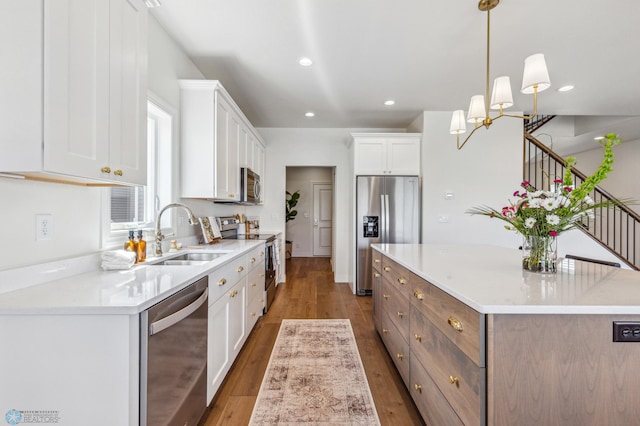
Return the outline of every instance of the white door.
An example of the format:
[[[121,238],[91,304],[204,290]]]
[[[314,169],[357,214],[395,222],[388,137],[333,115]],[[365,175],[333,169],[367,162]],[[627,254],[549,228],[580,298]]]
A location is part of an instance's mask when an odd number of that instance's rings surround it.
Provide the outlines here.
[[[313,256],[331,256],[332,248],[332,214],[333,210],[332,206],[333,192],[331,184],[313,184],[313,209],[314,213],[313,220]]]

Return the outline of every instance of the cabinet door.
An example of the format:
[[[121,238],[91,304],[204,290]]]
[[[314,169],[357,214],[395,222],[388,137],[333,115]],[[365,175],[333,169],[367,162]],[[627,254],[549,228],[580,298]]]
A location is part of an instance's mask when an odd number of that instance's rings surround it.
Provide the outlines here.
[[[397,175],[420,175],[420,138],[389,138],[387,141],[387,173]]]
[[[223,380],[233,361],[230,357],[228,328],[229,330],[230,308],[230,298],[226,295],[209,307],[208,316],[208,335],[207,350],[208,354],[207,365],[207,403],[211,402],[212,399]]]
[[[265,165],[265,149],[261,143],[257,139],[253,139],[253,169],[256,173],[262,177],[264,177]]]
[[[375,268],[372,272],[372,286],[373,308],[374,325],[378,333],[382,333],[382,277],[380,273]]]
[[[109,164],[115,180],[144,185],[147,179],[147,78],[147,9],[142,0],[111,0],[110,43],[111,50],[110,59],[110,119]]]
[[[245,276],[229,295],[229,341],[231,356],[232,361],[240,350],[246,339],[246,284],[247,280]]]
[[[241,124],[239,131],[238,145],[238,149],[239,167],[245,167],[252,168],[252,148],[251,143],[249,136],[247,127]]]
[[[362,137],[355,140],[354,145],[354,156],[355,163],[354,170],[356,175],[371,175],[386,174],[386,139]]]
[[[238,142],[238,135],[240,123],[229,102],[218,94],[216,108],[216,160],[215,165],[216,171],[215,194],[215,198],[223,200],[238,201],[240,197],[239,190]]]
[[[110,90],[109,86],[110,56],[110,3],[103,0],[85,0],[72,2],[50,1],[45,2],[44,21],[45,32],[44,37],[44,170],[69,175],[108,179],[111,175],[100,170],[109,166],[109,110]]]

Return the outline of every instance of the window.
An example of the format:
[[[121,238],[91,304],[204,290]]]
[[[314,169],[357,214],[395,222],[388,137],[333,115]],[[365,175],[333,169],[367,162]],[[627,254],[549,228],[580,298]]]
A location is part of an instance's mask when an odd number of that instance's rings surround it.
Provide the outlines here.
[[[121,243],[128,230],[152,230],[155,226],[155,216],[161,206],[169,203],[172,198],[172,159],[174,123],[175,112],[160,101],[156,101],[151,96],[148,105],[147,130],[147,186],[119,187],[112,187],[107,189],[103,197],[105,203],[103,226],[103,248],[111,247]],[[167,225],[164,216],[162,225]]]

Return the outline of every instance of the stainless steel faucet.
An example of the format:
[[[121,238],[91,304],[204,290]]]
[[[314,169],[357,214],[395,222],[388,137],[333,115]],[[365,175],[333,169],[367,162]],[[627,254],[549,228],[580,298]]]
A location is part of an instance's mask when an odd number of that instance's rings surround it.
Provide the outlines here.
[[[181,203],[171,203],[162,208],[157,215],[156,219],[155,242],[155,256],[162,256],[163,252],[162,251],[161,243],[165,236],[161,233],[161,217],[164,211],[170,208],[177,207],[183,208],[188,214],[189,223],[194,226],[199,224],[199,220],[195,216],[189,207]]]

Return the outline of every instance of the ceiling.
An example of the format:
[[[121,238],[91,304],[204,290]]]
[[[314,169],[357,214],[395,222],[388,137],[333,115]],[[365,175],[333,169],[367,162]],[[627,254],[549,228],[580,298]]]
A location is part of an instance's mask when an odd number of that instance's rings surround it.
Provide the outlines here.
[[[479,11],[476,0],[162,0],[162,5],[151,12],[160,24],[182,47],[207,79],[219,79],[255,127],[297,127],[406,128],[423,110],[440,111],[467,110],[470,96],[484,93],[486,50],[486,13]],[[541,0],[531,1],[503,0],[491,13],[491,79],[500,75],[511,75],[516,110],[531,111],[532,96],[519,94],[524,58],[534,53],[544,52],[553,87],[539,95],[538,113],[559,115],[640,116],[640,0]],[[297,60],[306,56],[315,62],[310,68],[301,67]],[[574,84],[575,90],[563,93],[556,90],[566,84]],[[395,99],[395,106],[383,106],[386,99]],[[306,111],[314,111],[315,117],[305,118]]]

